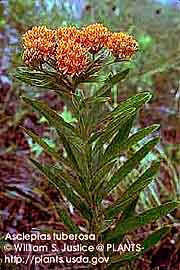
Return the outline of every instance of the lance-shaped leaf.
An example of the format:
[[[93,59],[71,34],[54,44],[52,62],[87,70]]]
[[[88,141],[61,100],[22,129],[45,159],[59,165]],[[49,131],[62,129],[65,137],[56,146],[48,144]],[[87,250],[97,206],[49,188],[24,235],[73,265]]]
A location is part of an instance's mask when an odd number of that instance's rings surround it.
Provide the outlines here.
[[[137,132],[130,136],[130,137],[123,141],[122,140],[116,141],[114,139],[106,150],[104,154],[103,156],[102,154],[102,159],[103,163],[108,162],[109,162],[113,159],[117,159],[120,155],[122,151],[129,149],[134,145],[138,143],[153,132],[159,129],[160,125],[156,125],[156,124],[149,127],[141,129]],[[121,131],[119,132],[124,132],[122,131]],[[118,133],[117,136],[118,138]]]
[[[171,226],[165,226],[167,227],[163,227],[150,234],[143,242],[142,245],[143,248],[144,246],[144,251],[147,251],[156,245],[164,236],[170,232],[171,228]]]
[[[133,114],[134,116],[135,108],[129,108],[129,109],[123,112],[114,114],[114,109],[113,111],[108,113],[106,117],[99,123],[97,123],[97,126],[101,125],[99,126],[101,127],[99,131],[94,133],[89,140],[89,143],[92,143],[98,139],[100,135],[102,136],[107,131],[108,127],[109,129],[114,127],[116,123],[116,127],[118,127],[118,122],[119,124],[119,126],[124,124],[124,122],[123,120],[125,116],[128,120]],[[121,122],[122,119],[122,124]]]
[[[117,270],[115,269],[119,270],[119,267],[126,262],[131,262],[136,259],[143,255],[144,253],[156,245],[163,237],[169,233],[171,228],[170,226],[166,226],[166,227],[161,228],[150,234],[144,241],[140,243],[142,248],[143,249],[139,252],[127,252],[121,256],[117,255],[113,256],[110,258],[110,262],[108,266],[111,268],[109,269]]]
[[[86,158],[85,151],[85,147],[83,144],[82,145],[80,140],[78,144],[76,144],[76,139],[78,143],[78,138],[76,137],[65,137],[64,134],[58,131],[58,134],[61,141],[65,149],[67,154],[67,158],[76,172],[80,177],[80,179],[84,182],[82,183],[85,188],[86,185],[84,179],[85,178],[87,177],[88,171],[88,162]]]
[[[152,166],[146,170],[145,171],[127,190],[121,197],[119,200],[118,200],[105,210],[105,215],[107,219],[111,219],[118,214],[123,211],[130,205],[143,189],[144,189],[151,183],[152,179],[158,171],[159,167],[159,162],[155,162],[157,163],[152,164]]]
[[[70,124],[64,121],[65,120],[47,105],[44,103],[39,101],[28,99],[30,98],[23,97],[23,100],[30,105],[36,110],[40,113],[49,121],[50,125],[56,129],[58,133],[60,139],[63,144],[68,155],[68,159],[70,160],[72,166],[76,171],[77,172],[78,170],[77,161],[75,157],[74,150],[75,149],[77,150],[76,155],[78,160],[78,151],[81,152],[82,147],[82,143],[81,139],[77,134],[74,127]]]
[[[95,96],[101,96],[106,95],[106,94],[114,85],[118,83],[124,79],[125,79],[125,78],[129,72],[130,69],[126,69],[126,70],[121,71],[112,76],[111,74],[107,80],[106,80],[104,84],[95,94]]]
[[[79,168],[76,157],[78,153],[78,149],[74,145],[70,143],[70,140],[66,137],[65,136],[62,132],[58,131],[58,133],[60,140],[64,147],[66,151],[68,160],[69,160],[72,165],[72,167],[77,171],[75,172],[79,172]]]
[[[105,123],[109,121],[111,121],[116,118],[119,114],[122,114],[129,111],[130,109],[134,108],[135,111],[137,111],[146,103],[151,99],[152,95],[148,92],[144,92],[142,93],[141,93],[129,98],[126,100],[120,103],[114,110],[107,114],[107,115],[99,124],[101,124]],[[97,124],[98,126],[98,122]]]
[[[74,234],[79,233],[80,233],[80,229],[78,227],[73,221],[68,212],[67,209],[62,208],[58,207],[57,206],[57,211],[61,220],[62,220],[65,225],[69,230],[70,232]]]
[[[82,215],[83,216],[89,220],[92,218],[92,214],[91,211],[85,201],[77,195],[70,185],[68,185],[63,177],[60,177],[60,175],[57,177],[52,171],[51,167],[49,166],[42,165],[36,161],[35,160],[31,160],[38,169],[46,175],[50,183],[54,185],[59,191],[63,193],[63,194],[75,208],[79,210]]]
[[[119,156],[121,148],[126,144],[126,141],[128,137],[130,131],[132,127],[133,121],[135,117],[135,115],[134,115],[124,123],[116,135],[106,149],[104,154],[102,157],[102,162],[103,164],[107,162],[112,160],[113,159],[118,157],[116,156]]]
[[[29,85],[37,87],[51,89],[62,92],[67,93],[72,90],[71,86],[67,83],[61,75],[55,72],[45,70],[39,71],[41,70],[35,70],[28,67],[19,67],[16,72],[15,75],[16,78],[28,84]]]
[[[82,99],[78,109],[78,117],[81,121],[80,116],[82,117],[82,115],[84,119],[83,119],[86,132],[86,140],[88,139],[90,135],[94,132],[96,132],[96,125],[97,121],[99,118],[99,114],[102,113],[103,113],[103,106],[108,102],[109,98],[107,97],[87,97],[89,98]]]
[[[97,126],[100,125],[102,126],[104,123],[106,126],[106,123],[116,119],[117,116],[121,114],[124,114],[134,108],[135,113],[136,112],[147,102],[151,99],[152,95],[148,92],[145,92],[141,93],[129,98],[126,100],[120,103],[114,110],[107,114],[105,118],[100,120],[100,122],[96,123]],[[97,135],[95,133],[90,140],[91,141],[92,141],[97,138]]]
[[[124,163],[112,177],[108,183],[105,183],[105,195],[106,195],[114,189],[130,172],[138,166],[139,166],[139,162],[150,152],[159,141],[159,138],[155,138],[151,140],[148,143],[141,147],[138,151],[134,153],[132,157]]]
[[[49,76],[43,72],[24,67],[19,67],[16,72],[15,75],[16,78],[24,82],[30,84],[28,85],[39,87],[53,89],[51,88],[55,87],[55,86],[52,81],[52,75],[49,79]]]
[[[26,97],[22,97],[25,102],[30,105],[47,119],[51,125],[62,132],[64,132],[68,137],[68,135],[71,136],[75,135],[75,131],[74,127],[70,124],[64,121],[64,119],[59,115],[58,115],[56,111],[52,109],[46,104],[40,101],[30,99]]]
[[[35,142],[42,147],[45,152],[57,161],[62,165],[66,166],[70,168],[71,168],[71,164],[68,161],[68,160],[63,157],[62,154],[60,154],[44,140],[36,134],[30,130],[28,130],[23,127],[22,126],[23,131],[32,138],[34,142]]]
[[[82,100],[79,107],[79,111],[83,110],[84,111],[88,112],[89,115],[88,120],[89,121],[91,120],[90,116],[92,116],[94,112],[95,111],[99,110],[103,104],[104,105],[107,101],[108,102],[110,98],[108,97],[96,97],[93,96],[86,98]],[[93,124],[92,120],[91,123]]]
[[[60,168],[58,167],[53,166],[52,168],[51,166],[51,169],[52,173],[57,177],[55,178],[60,178],[64,180],[81,198],[85,200],[88,199],[88,193],[85,191],[83,189],[78,180],[79,179],[75,179]]]
[[[128,252],[121,256],[117,255],[112,257],[111,259],[110,257],[110,261],[108,265],[109,269],[113,270],[117,270],[121,269],[120,267],[124,265],[126,261],[127,262],[134,262],[132,261],[136,259],[142,254],[138,255],[140,254],[137,255],[137,252]]]
[[[94,123],[94,129],[91,131],[94,131],[94,133],[91,137],[89,141],[91,143],[95,141],[98,137],[104,133],[104,130],[99,130],[101,131],[96,132],[96,128],[99,126],[106,127],[108,122],[109,123],[115,121],[120,114],[125,115],[126,111],[127,113],[130,111],[134,108],[134,116],[137,110],[138,111],[152,96],[149,92],[145,92],[134,96],[119,104],[114,110],[110,112],[105,114],[107,116],[102,119],[99,116],[101,109],[97,107],[95,111],[94,118],[93,117],[93,111],[90,118],[93,119]],[[113,147],[112,149],[109,151],[112,151]],[[113,133],[112,137],[114,135]],[[107,154],[106,158],[108,156]]]
[[[135,214],[135,210],[139,199],[139,195],[137,195],[132,202],[132,203],[129,204],[125,209],[121,217],[121,221],[122,221],[130,216],[134,216]]]
[[[114,114],[118,113],[116,112],[121,112],[128,109],[129,108],[133,107],[137,109],[138,110],[152,98],[152,94],[149,92],[143,92],[138,94],[134,96],[133,96],[122,102],[114,109]]]
[[[141,214],[136,216],[130,217],[124,220],[117,223],[116,227],[112,230],[108,229],[108,230],[104,232],[104,234],[103,238],[106,240],[111,240],[116,239],[122,235],[129,233],[134,230],[144,225],[154,222],[172,211],[177,207],[179,206],[180,202],[169,202],[156,207],[144,212]]]
[[[112,120],[110,120],[106,127],[104,127],[102,131],[98,132],[95,133],[91,138],[89,142],[90,143],[91,143],[96,140],[96,144],[94,150],[95,154],[101,147],[103,147],[104,144],[109,143],[110,140],[116,135],[120,128],[122,128],[125,123],[135,115],[135,109],[133,108],[129,108],[129,109],[121,113],[116,114],[118,115],[113,115],[113,116]]]
[[[125,146],[127,145],[128,149],[129,148],[141,141],[143,139],[150,134],[155,131],[159,129],[160,125],[154,124],[156,125],[153,125],[149,127],[141,129],[137,132],[132,135],[128,138],[126,143]]]
[[[96,172],[91,181],[90,190],[94,191],[92,192],[95,193],[96,193],[98,189],[101,185],[104,180],[104,177],[108,176],[107,175],[111,170],[116,161],[112,161],[108,163],[107,163],[99,169]]]
[[[112,127],[116,125],[116,129],[118,126],[118,122],[122,121],[122,124],[128,120],[128,115],[130,119],[131,115],[132,117],[132,113],[130,116],[130,112],[131,114],[134,110],[134,114],[147,102],[151,99],[152,95],[148,92],[143,92],[145,93],[138,94],[128,99],[117,106],[114,110],[110,112],[104,120],[99,123],[102,127],[103,125],[105,126],[103,131],[96,132],[90,139],[89,141],[90,143],[94,142],[97,138],[101,141],[106,137],[105,130],[107,134],[109,131],[109,139],[111,133],[113,129]],[[123,117],[126,118],[127,118],[126,121],[123,122]],[[111,137],[117,132],[117,128],[114,133],[113,133]],[[102,143],[100,143],[100,146],[102,146]],[[109,123],[108,127],[107,124],[107,123]],[[100,138],[102,135],[102,139]],[[108,141],[107,139],[106,142]]]

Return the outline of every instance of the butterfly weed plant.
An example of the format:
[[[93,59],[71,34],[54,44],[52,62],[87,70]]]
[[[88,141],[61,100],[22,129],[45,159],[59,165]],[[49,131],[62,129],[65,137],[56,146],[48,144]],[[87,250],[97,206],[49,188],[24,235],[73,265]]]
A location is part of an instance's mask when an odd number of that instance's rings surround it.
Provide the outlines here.
[[[104,250],[99,251],[95,248],[93,252],[88,253],[90,257],[95,256],[99,259],[101,255],[108,257],[108,262],[100,262],[96,265],[89,264],[87,269],[119,269],[124,262],[131,261],[142,254],[142,250],[138,253],[134,250],[122,254],[107,250],[107,244],[118,245],[129,234],[141,226],[154,222],[170,212],[177,207],[178,202],[172,201],[138,214],[134,211],[140,194],[151,182],[159,170],[159,162],[155,161],[151,164],[129,185],[124,193],[118,199],[113,196],[115,190],[134,169],[138,168],[141,162],[154,148],[159,141],[158,136],[147,139],[145,144],[135,152],[129,151],[135,145],[159,128],[157,124],[139,130],[131,135],[131,130],[139,110],[151,99],[151,92],[142,92],[129,98],[116,106],[111,106],[111,88],[127,76],[129,69],[125,69],[115,74],[109,74],[99,87],[99,74],[107,65],[120,64],[124,61],[129,61],[138,49],[138,44],[133,37],[122,32],[112,32],[102,24],[96,23],[79,29],[72,27],[62,27],[55,29],[49,29],[44,26],[37,26],[26,32],[22,38],[24,51],[23,55],[24,65],[18,68],[16,77],[29,85],[55,91],[62,99],[73,117],[73,122],[68,122],[60,115],[46,104],[38,100],[22,97],[25,102],[47,119],[50,127],[56,130],[59,144],[63,146],[63,153],[58,152],[59,147],[50,146],[46,141],[31,130],[24,131],[52,157],[54,165],[42,164],[32,158],[32,163],[46,176],[48,181],[56,188],[63,202],[61,205],[54,204],[58,211],[59,219],[65,226],[69,233],[81,233],[82,229],[71,216],[69,209],[70,204],[84,222],[83,232],[96,235],[94,247],[99,243],[104,244]],[[144,252],[157,243],[169,228],[164,227],[156,231],[141,243]],[[121,154],[131,153],[123,163],[120,160]],[[96,90],[83,86],[95,84]],[[111,197],[111,202],[107,200]]]

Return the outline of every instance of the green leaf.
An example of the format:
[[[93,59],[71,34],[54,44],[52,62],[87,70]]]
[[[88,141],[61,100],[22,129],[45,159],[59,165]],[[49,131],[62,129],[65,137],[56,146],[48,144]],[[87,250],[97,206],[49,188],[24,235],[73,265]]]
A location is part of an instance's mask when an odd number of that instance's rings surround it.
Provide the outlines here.
[[[133,107],[137,109],[137,110],[139,109],[152,98],[152,94],[149,92],[143,92],[138,94],[137,94],[134,96],[133,96],[122,102],[114,109],[114,113],[121,112],[128,109],[129,108]]]
[[[121,146],[125,144],[130,131],[132,127],[133,121],[135,117],[135,115],[134,115],[124,123],[116,135],[106,149],[104,154],[102,158],[102,162],[103,164],[117,157],[117,152],[119,157]]]
[[[164,236],[170,232],[171,228],[170,226],[165,226],[167,227],[163,227],[150,234],[143,242],[142,245],[144,248],[144,252],[147,251],[156,245]]]
[[[170,226],[166,226],[157,230],[148,236],[141,244],[141,245],[143,248],[144,249],[140,252],[139,253],[135,252],[128,252],[124,254],[121,256],[118,255],[111,257],[109,265],[110,269],[116,270],[115,269],[119,270],[119,267],[126,262],[131,262],[139,257],[143,255],[143,253],[147,251],[156,245],[165,235],[169,233],[171,228]]]
[[[83,144],[82,140],[81,139],[77,134],[75,128],[69,123],[65,122],[63,118],[59,115],[47,105],[44,103],[39,101],[28,99],[30,98],[23,97],[23,99],[26,103],[30,105],[36,110],[40,113],[48,120],[50,125],[56,128],[58,134],[60,139],[63,144],[68,155],[68,158],[71,163],[71,165],[78,173],[79,167],[77,161],[79,159],[81,159],[81,152]]]
[[[86,200],[87,198],[88,193],[85,191],[84,190],[80,184],[78,180],[79,179],[75,179],[68,174],[60,168],[59,167],[51,166],[51,169],[52,173],[57,177],[55,178],[59,178],[63,179],[63,181],[67,183],[83,200]]]
[[[151,183],[152,179],[155,175],[158,172],[160,163],[158,162],[156,162],[144,172],[141,175],[127,190],[121,197],[119,200],[118,200],[105,210],[105,215],[107,219],[111,219],[112,218],[118,214],[126,209],[126,207],[130,205],[139,194],[142,190],[143,190]]]
[[[26,97],[22,97],[25,102],[30,105],[47,119],[52,126],[59,130],[67,135],[73,136],[75,135],[75,131],[74,127],[70,124],[64,121],[64,120],[61,116],[57,114],[55,110],[51,109],[49,106],[44,103],[40,101],[32,100]]]
[[[94,195],[95,194],[96,194],[98,190],[98,189],[101,185],[104,180],[104,176],[105,178],[109,172],[110,172],[113,167],[113,166],[115,163],[115,161],[110,161],[112,162],[107,163],[95,172],[95,173],[91,181],[90,190],[92,190]]]
[[[101,147],[104,140],[105,139],[106,141],[104,142],[109,143],[109,138],[110,138],[118,132],[118,125],[120,129],[120,123],[122,127],[122,123],[123,124],[136,113],[136,111],[140,109],[142,105],[144,105],[152,96],[149,92],[145,92],[136,95],[128,99],[117,106],[113,111],[109,113],[105,119],[99,123],[102,127],[103,124],[103,132],[102,130],[98,132],[97,132],[90,138],[89,143],[91,143],[98,139],[101,143],[97,143],[97,148],[95,148],[95,153],[98,149],[98,147]]]
[[[85,108],[89,106],[92,106],[93,108],[97,105],[102,104],[109,101],[109,97],[100,97],[102,96],[98,97],[92,97],[94,96],[90,97],[89,97],[83,100],[81,104],[81,108]]]
[[[73,112],[75,116],[79,116],[78,115],[80,108],[81,100],[81,96],[76,94],[75,92],[74,96],[73,94],[71,100],[72,102]]]
[[[79,210],[82,215],[83,216],[88,219],[88,220],[92,218],[92,214],[91,211],[85,201],[80,198],[68,184],[67,186],[66,180],[65,182],[64,178],[59,175],[58,178],[52,171],[51,166],[43,166],[39,163],[36,161],[31,159],[31,160],[36,167],[48,177],[49,182],[55,186],[59,191],[63,193],[65,197],[69,200],[75,208]]]
[[[69,84],[65,81],[61,75],[55,72],[35,70],[31,68],[22,66],[18,68],[15,74],[15,76],[17,79],[22,81],[28,84],[29,85],[42,88],[52,89],[56,91],[63,92],[67,94],[68,94],[68,91],[72,90]]]
[[[157,130],[158,128],[159,130],[160,125],[154,124],[156,125],[153,125],[149,127],[141,129],[137,132],[130,136],[127,140],[126,145],[128,145],[128,149],[129,148],[134,145],[136,144],[147,136],[151,133]]]
[[[134,169],[138,166],[139,166],[139,162],[150,152],[159,141],[159,138],[155,138],[151,140],[137,151],[129,160],[124,163],[120,168],[112,177],[108,183],[106,183],[105,188],[105,190],[106,194],[107,194],[113,190],[119,183],[121,181]]]
[[[128,74],[130,69],[128,67],[128,69],[121,71],[112,76],[111,74],[107,80],[106,80],[104,84],[95,94],[95,96],[102,96],[106,95],[109,90],[116,84],[123,80],[127,75]]]
[[[67,154],[67,158],[71,164],[71,166],[75,169],[76,173],[80,176],[82,180],[87,177],[88,166],[86,158],[84,152],[84,145],[80,143],[82,142],[80,140],[78,143],[77,137],[65,137],[63,133],[58,131],[58,134],[61,141],[62,142]],[[85,181],[83,181],[83,185],[85,188]]]
[[[129,198],[132,194],[136,194],[140,192],[149,185],[149,184],[152,180],[153,177],[158,173],[160,165],[160,162],[153,162],[150,167],[145,170],[139,177],[128,189],[123,196],[123,198]]]
[[[65,225],[70,231],[70,232],[74,234],[79,233],[80,233],[80,229],[78,227],[73,221],[68,212],[67,209],[65,209],[58,207],[57,210],[61,220],[62,220]]]
[[[119,133],[120,138],[118,141],[118,133],[116,140],[114,139],[110,145],[107,148],[102,159],[104,161],[102,162],[107,162],[111,160],[119,157],[121,152],[124,150],[129,149],[134,145],[138,143],[147,136],[151,133],[159,129],[159,125],[153,125],[149,127],[141,129],[139,131],[127,138],[128,136],[128,132],[130,128],[130,124],[128,129],[128,122],[124,124],[127,125],[127,126],[125,130],[120,130],[120,135]],[[124,134],[124,140],[123,139],[123,132]],[[127,137],[125,137],[126,136],[127,134]],[[122,132],[122,136],[121,134]]]
[[[121,269],[120,267],[126,262],[132,262],[140,256],[140,255],[135,252],[128,252],[121,256],[113,256],[110,260],[110,261],[108,265],[109,269],[113,270],[117,270]]]
[[[166,215],[172,211],[177,207],[179,206],[180,202],[169,202],[159,206],[146,211],[139,215],[138,216],[130,217],[121,222],[121,221],[117,223],[116,227],[112,230],[108,230],[105,232],[104,233],[104,239],[107,240],[112,240],[117,238],[120,236],[130,232],[144,225],[154,222],[162,217]]]
[[[109,101],[109,97],[88,97],[81,102],[81,105],[80,110],[84,110],[83,111],[86,116],[86,129],[90,130],[89,131],[90,136],[94,130],[95,132],[97,127],[96,125],[97,121],[101,118],[99,118],[102,113],[102,115],[104,114],[104,110],[105,104]]]
[[[53,147],[49,146],[46,142],[33,132],[30,130],[28,130],[23,127],[22,126],[23,131],[33,139],[33,141],[34,141],[43,148],[44,151],[56,160],[60,162],[61,164],[66,166],[71,167],[67,160],[63,158],[62,153],[61,155],[57,152],[56,151]]]
[[[65,105],[63,112],[60,114],[61,116],[64,120],[64,121],[68,123],[72,123],[77,121],[78,120],[74,117],[73,116],[70,111],[68,111],[66,106]]]
[[[111,121],[117,118],[118,115],[123,114],[124,114],[134,108],[134,111],[137,112],[144,104],[150,100],[152,96],[150,92],[145,92],[141,93],[129,98],[126,100],[120,103],[114,110],[109,113],[106,113],[106,117],[104,117],[97,122],[96,121],[96,126],[101,126],[105,124],[105,127],[107,122],[109,123]],[[90,140],[90,142],[94,140],[94,136],[96,139],[98,136],[98,134],[94,134]]]
[[[78,164],[76,158],[75,153],[76,147],[72,146],[74,145],[69,142],[71,141],[67,139],[62,132],[58,131],[58,134],[61,141],[62,142],[67,154],[67,156],[72,163],[74,168],[76,168],[76,170],[79,170]]]
[[[121,217],[121,221],[122,221],[129,217],[130,216],[134,216],[135,214],[135,209],[139,199],[139,195],[135,196],[137,197],[134,196],[134,200],[126,207]]]
[[[129,109],[121,113],[114,115],[113,112],[109,115],[109,123],[104,126],[102,130],[97,132],[90,138],[89,143],[96,141],[96,144],[94,150],[95,154],[104,144],[109,143],[109,142],[117,133],[127,121],[133,117],[135,113],[135,109],[133,108],[129,108]]]
[[[23,67],[19,67],[16,72],[15,75],[15,76],[17,79],[29,84],[30,85],[38,87],[47,88],[51,89],[54,85],[47,75],[44,73],[40,71],[30,69],[30,68]]]

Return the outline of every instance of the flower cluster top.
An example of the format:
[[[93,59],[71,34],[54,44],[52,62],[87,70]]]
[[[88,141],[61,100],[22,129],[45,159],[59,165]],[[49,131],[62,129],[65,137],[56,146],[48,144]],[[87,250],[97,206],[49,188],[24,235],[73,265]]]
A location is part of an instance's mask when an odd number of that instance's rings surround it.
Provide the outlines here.
[[[109,50],[115,58],[122,59],[130,59],[138,48],[138,45],[136,41],[133,37],[122,32],[116,33],[112,32],[102,24],[97,23],[78,29],[75,27],[62,27],[55,29],[49,29],[45,26],[36,26],[26,32],[22,37],[24,52],[23,57],[25,65],[31,66],[35,67],[44,64],[52,58],[56,66],[56,67],[61,73],[72,76],[79,75],[85,71],[90,61],[90,55],[98,53],[103,47]]]

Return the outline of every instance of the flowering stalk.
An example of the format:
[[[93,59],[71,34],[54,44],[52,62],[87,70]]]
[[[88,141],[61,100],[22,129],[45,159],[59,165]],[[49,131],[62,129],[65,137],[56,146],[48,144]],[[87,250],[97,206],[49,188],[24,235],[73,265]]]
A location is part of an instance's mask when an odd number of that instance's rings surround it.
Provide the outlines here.
[[[56,129],[58,137],[64,149],[64,155],[60,156],[56,148],[50,147],[45,141],[30,130],[26,130],[27,134],[45,150],[55,161],[54,166],[43,165],[35,160],[31,160],[47,177],[51,184],[55,186],[59,192],[64,203],[60,208],[60,219],[71,233],[79,233],[82,228],[72,219],[66,202],[70,202],[81,218],[87,233],[96,233],[95,248],[100,241],[104,246],[103,254],[96,250],[95,254],[98,258],[103,255],[110,258],[108,262],[99,263],[95,266],[89,264],[89,269],[118,269],[122,263],[141,255],[142,251],[136,257],[132,251],[132,256],[114,254],[111,250],[106,249],[108,243],[118,243],[129,233],[141,226],[154,221],[165,215],[177,206],[178,202],[170,202],[147,211],[139,215],[135,215],[134,211],[140,192],[151,182],[159,167],[159,161],[152,164],[128,186],[126,192],[122,194],[121,198],[113,198],[114,191],[117,187],[140,163],[147,154],[153,149],[160,139],[154,138],[150,140],[135,152],[131,151],[131,154],[124,163],[119,165],[122,152],[127,153],[129,149],[154,131],[158,129],[158,124],[142,129],[131,136],[131,129],[136,115],[143,105],[150,100],[151,94],[147,92],[141,93],[128,99],[109,111],[105,109],[108,102],[111,88],[125,78],[129,70],[127,69],[108,76],[103,85],[93,93],[81,89],[82,84],[88,82],[98,82],[98,75],[102,68],[109,63],[109,58],[113,59],[113,63],[129,60],[138,49],[138,45],[134,38],[124,33],[113,33],[106,27],[98,23],[79,29],[72,27],[62,27],[52,30],[45,27],[34,27],[23,35],[24,52],[23,57],[25,66],[19,68],[16,75],[18,79],[35,86],[51,89],[57,92],[69,106],[76,120],[73,124],[68,123],[45,103],[24,97],[24,101],[44,116],[52,127]],[[151,241],[147,240],[147,248],[151,247]]]

